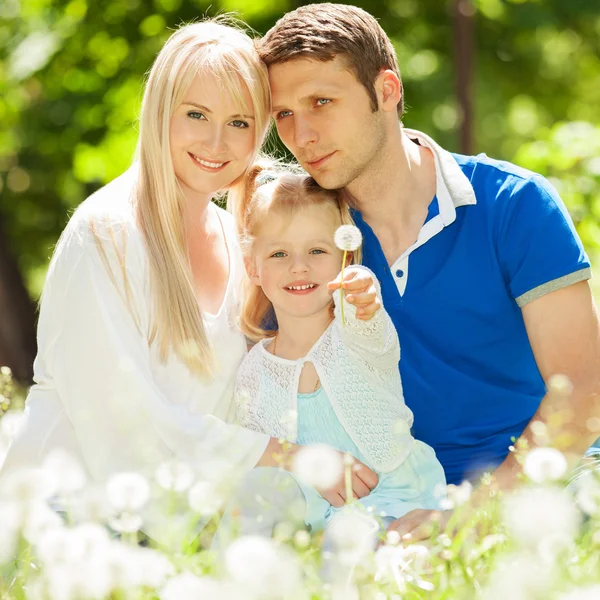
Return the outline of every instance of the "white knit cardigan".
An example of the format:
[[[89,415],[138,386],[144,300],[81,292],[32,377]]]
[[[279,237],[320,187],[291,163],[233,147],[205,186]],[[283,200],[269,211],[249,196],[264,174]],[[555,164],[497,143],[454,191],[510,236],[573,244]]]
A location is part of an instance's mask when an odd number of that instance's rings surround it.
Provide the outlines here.
[[[343,300],[346,325],[342,326],[339,292],[333,294],[335,305],[335,318],[305,357],[294,361],[274,356],[265,349],[273,338],[264,339],[255,345],[245,358],[238,372],[236,385],[235,398],[239,424],[249,429],[294,442],[297,438],[297,397],[300,374],[306,361],[313,364],[338,419],[372,468],[380,472],[389,472],[401,464],[410,452],[413,440],[410,431],[414,416],[405,404],[398,367],[400,348],[397,333],[389,316],[383,306],[370,321],[357,320],[356,307]],[[380,295],[378,282],[374,274],[364,266],[352,266],[351,269],[365,269],[372,275]]]

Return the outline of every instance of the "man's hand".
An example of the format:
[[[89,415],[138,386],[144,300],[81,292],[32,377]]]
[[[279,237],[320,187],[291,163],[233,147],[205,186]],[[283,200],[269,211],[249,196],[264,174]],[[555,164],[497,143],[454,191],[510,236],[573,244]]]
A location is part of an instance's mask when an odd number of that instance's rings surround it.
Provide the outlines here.
[[[341,280],[341,271],[333,282],[328,283],[328,288],[330,292],[334,292],[342,287],[345,293],[347,302],[356,306],[356,318],[362,320],[370,320],[381,307],[381,302],[377,295],[377,291],[372,276],[367,272],[361,269],[353,269],[349,267],[344,270],[344,281]]]
[[[351,475],[353,499],[362,498],[368,495],[376,486],[379,479],[377,474],[368,467],[354,458],[354,462],[351,467]],[[344,473],[339,481],[332,487],[325,490],[316,488],[317,490],[334,508],[339,508],[346,504],[347,499]]]
[[[408,543],[426,540],[430,538],[435,531],[444,532],[452,515],[452,511],[446,511],[419,509],[416,509],[411,511],[402,517],[392,522],[388,527],[388,531],[397,531],[404,543]]]

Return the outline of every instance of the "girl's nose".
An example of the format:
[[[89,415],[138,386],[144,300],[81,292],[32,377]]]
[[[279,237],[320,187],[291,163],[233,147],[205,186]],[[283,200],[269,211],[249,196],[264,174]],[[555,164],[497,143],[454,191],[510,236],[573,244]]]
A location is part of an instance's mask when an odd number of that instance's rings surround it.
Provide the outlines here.
[[[211,128],[203,142],[204,149],[211,153],[212,156],[217,156],[224,153],[226,150],[225,135],[222,127],[216,125]]]

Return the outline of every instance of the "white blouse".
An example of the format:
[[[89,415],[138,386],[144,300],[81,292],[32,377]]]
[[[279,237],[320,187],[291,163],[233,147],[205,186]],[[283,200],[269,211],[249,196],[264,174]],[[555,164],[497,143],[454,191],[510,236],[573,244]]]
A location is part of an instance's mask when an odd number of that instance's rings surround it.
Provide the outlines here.
[[[236,325],[242,265],[231,216],[215,206],[223,223],[230,256],[230,275],[223,303],[217,315],[205,314],[204,323],[216,358],[217,374],[210,382],[201,381],[174,355],[164,365],[147,340],[152,317],[147,254],[128,198],[136,177],[132,169],[88,198],[74,213],[56,248],[44,287],[38,329],[38,353],[34,365],[34,384],[27,399],[25,424],[13,442],[3,466],[3,473],[15,467],[38,465],[52,448],[63,447],[81,461],[94,481],[104,481],[115,471],[138,470],[151,476],[159,463],[172,458],[186,461],[201,474],[205,472],[253,469],[266,448],[269,436],[228,423],[234,416],[233,393],[236,371],[246,352],[245,340]]]

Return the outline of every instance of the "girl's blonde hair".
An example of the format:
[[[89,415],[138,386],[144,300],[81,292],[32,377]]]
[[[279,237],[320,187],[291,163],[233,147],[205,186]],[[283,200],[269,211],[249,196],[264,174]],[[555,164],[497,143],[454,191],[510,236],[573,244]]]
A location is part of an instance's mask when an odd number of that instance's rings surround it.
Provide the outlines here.
[[[154,312],[148,342],[157,344],[160,359],[165,362],[170,351],[180,358],[190,370],[203,377],[209,376],[214,368],[213,357],[194,289],[182,221],[184,197],[174,172],[169,139],[171,117],[182,101],[196,75],[209,72],[219,80],[226,92],[239,103],[241,114],[250,108],[244,106],[244,87],[249,93],[255,118],[255,151],[260,148],[267,130],[270,112],[270,95],[267,70],[257,55],[253,39],[221,18],[183,26],[170,37],[158,55],[150,71],[143,97],[137,153],[139,176],[133,199],[136,218],[142,232],[149,257],[150,281]],[[245,187],[245,174],[229,186],[229,195],[236,197],[243,195]]]
[[[320,187],[314,179],[302,172],[290,170],[282,171],[281,166],[263,162],[253,166],[248,173],[246,184],[246,192],[241,203],[234,208],[240,244],[245,260],[251,260],[254,242],[259,228],[269,214],[275,213],[286,216],[292,216],[302,209],[312,206],[320,206],[330,209],[339,219],[339,224],[354,224],[348,206],[340,190],[328,190]],[[239,327],[247,337],[254,341],[275,335],[277,331],[272,304],[263,291],[261,287],[256,285],[246,276],[244,299]],[[361,257],[360,249],[353,254],[352,262],[359,264]]]

